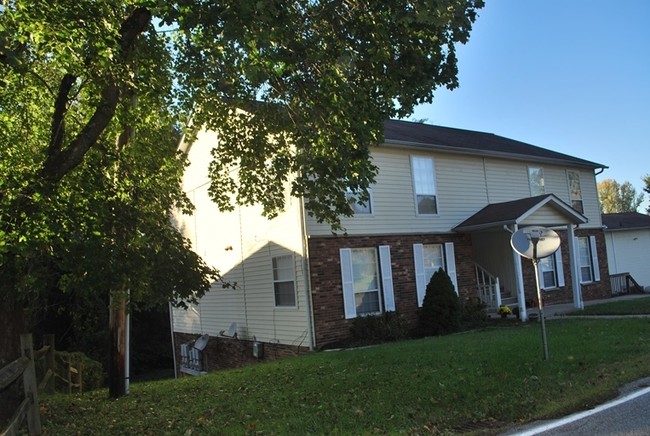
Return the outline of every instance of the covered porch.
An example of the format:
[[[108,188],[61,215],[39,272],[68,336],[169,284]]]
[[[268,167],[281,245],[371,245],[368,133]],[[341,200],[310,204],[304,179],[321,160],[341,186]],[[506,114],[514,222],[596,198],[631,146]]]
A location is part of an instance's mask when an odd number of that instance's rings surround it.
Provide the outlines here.
[[[517,254],[510,245],[510,237],[520,228],[534,225],[555,229],[560,235],[562,242],[560,249],[553,255],[540,261],[540,285],[546,291],[551,290],[566,289],[571,291],[573,306],[578,309],[584,308],[580,282],[580,266],[574,231],[579,225],[587,223],[587,218],[553,194],[544,195],[488,205],[455,227],[455,232],[471,234],[476,274],[477,294],[483,303],[493,310],[503,305],[518,309],[520,320],[525,321],[529,318],[528,309],[536,298],[536,289],[525,288],[525,274],[532,274],[530,268],[523,263],[531,263]]]

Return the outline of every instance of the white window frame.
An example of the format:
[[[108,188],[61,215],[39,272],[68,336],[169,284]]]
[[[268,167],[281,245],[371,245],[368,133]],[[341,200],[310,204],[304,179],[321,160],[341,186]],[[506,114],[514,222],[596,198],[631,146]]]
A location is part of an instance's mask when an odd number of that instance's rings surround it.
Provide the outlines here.
[[[428,156],[417,156],[413,155],[410,157],[411,165],[411,170],[414,198],[416,215],[421,216],[435,216],[439,215],[439,207],[437,193],[436,183],[435,162],[433,158]],[[418,197],[432,197],[434,208],[433,212],[420,212]]]
[[[288,255],[273,256],[271,260],[274,296],[274,304],[276,308],[296,308],[297,306],[296,284],[295,267],[295,261],[293,253]],[[287,283],[291,283],[293,288],[293,304],[278,304],[278,285]],[[282,266],[280,267],[285,271],[289,270],[291,279],[283,278],[279,278],[277,272],[281,269],[277,266],[280,259],[289,261],[290,267]]]
[[[344,248],[340,249],[341,272],[342,280],[344,310],[345,318],[350,319],[356,317],[381,313],[384,311],[394,311],[395,307],[390,250],[390,246],[383,245],[376,248],[372,247],[350,248]],[[354,285],[354,269],[352,259],[354,252],[362,250],[375,250],[375,270],[377,275],[376,279],[378,288],[379,312],[357,314],[356,295],[362,292],[376,292],[374,291],[363,291],[355,290]]]
[[[536,196],[545,194],[545,184],[544,171],[543,167],[528,166],[528,174],[529,186],[531,197],[535,197]],[[539,172],[540,176],[541,175],[539,183],[533,184],[533,178],[534,174]],[[538,187],[539,192],[534,189]]]
[[[578,248],[578,261],[580,265],[579,269],[580,271],[580,283],[585,284],[599,282],[600,280],[600,275],[598,258],[596,244],[596,240],[595,236],[591,235],[586,237],[577,237],[576,245]],[[583,264],[582,248],[581,243],[586,244],[588,261],[587,259],[587,265]],[[583,274],[582,272],[583,268],[589,268],[590,272],[590,280],[583,280]]]
[[[422,306],[428,283],[426,276],[424,261],[424,244],[413,244],[414,261],[416,284],[416,290],[418,303],[418,307]],[[455,256],[454,243],[448,242],[441,245],[444,247],[443,254],[444,269],[450,278],[454,287],[456,294],[459,295],[457,279]]]
[[[540,260],[538,266],[539,280],[541,289],[546,290],[556,289],[564,287],[565,285],[564,273],[561,247],[559,247],[557,251],[551,255]],[[555,282],[552,286],[547,285],[544,276],[544,272],[549,272],[553,270],[553,277]],[[543,269],[550,264],[552,269]]]
[[[573,209],[583,214],[584,214],[584,205],[581,187],[580,172],[576,170],[567,170],[567,179],[569,194],[570,202]],[[574,182],[576,182],[578,186],[574,186]],[[577,191],[573,189],[577,187]],[[572,180],[572,176],[575,178]],[[575,206],[579,205],[579,207]]]
[[[347,188],[345,193],[346,199],[350,205],[355,215],[364,215],[368,216],[374,214],[372,190],[371,188],[368,188],[368,202],[364,205],[359,204],[359,194],[355,192],[351,189]]]

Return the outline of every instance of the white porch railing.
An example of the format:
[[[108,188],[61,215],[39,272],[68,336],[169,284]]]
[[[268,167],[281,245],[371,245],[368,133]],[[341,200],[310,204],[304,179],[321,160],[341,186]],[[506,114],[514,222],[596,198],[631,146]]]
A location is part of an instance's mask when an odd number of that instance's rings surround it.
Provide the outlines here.
[[[482,303],[483,303],[489,308],[493,308],[497,309],[502,303],[500,288],[499,278],[494,276],[481,266],[475,263],[475,267],[477,282],[477,292]]]

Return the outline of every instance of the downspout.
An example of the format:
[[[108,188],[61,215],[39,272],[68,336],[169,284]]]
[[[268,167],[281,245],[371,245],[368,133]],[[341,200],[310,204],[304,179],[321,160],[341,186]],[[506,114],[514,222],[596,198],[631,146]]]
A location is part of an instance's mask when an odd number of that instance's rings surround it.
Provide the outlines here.
[[[304,198],[300,197],[300,211],[302,251],[304,283],[307,321],[309,342],[309,351],[314,351],[315,340],[314,336],[313,315],[312,317],[313,309],[311,299],[311,286],[309,260],[308,235],[304,210],[305,212]]]

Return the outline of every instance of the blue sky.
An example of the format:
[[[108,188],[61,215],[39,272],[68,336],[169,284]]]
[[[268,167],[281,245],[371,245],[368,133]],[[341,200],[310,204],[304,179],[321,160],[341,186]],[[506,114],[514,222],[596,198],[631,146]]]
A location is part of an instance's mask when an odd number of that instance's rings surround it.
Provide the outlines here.
[[[641,178],[650,173],[650,0],[486,0],[486,6],[480,11],[467,44],[458,47],[460,87],[452,91],[438,90],[432,104],[417,107],[412,119],[424,119],[430,124],[489,132],[603,164],[609,167],[596,180],[611,178],[619,182],[630,181],[640,194],[644,185]],[[645,212],[649,200],[646,195],[640,211]]]

